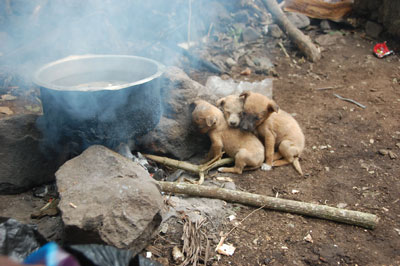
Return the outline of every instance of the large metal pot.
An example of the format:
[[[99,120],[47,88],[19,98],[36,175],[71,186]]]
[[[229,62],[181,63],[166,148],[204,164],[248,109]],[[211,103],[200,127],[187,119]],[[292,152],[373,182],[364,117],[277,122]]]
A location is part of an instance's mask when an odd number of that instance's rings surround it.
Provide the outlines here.
[[[34,81],[40,88],[40,93],[43,109],[43,115],[38,121],[38,126],[42,130],[46,143],[56,150],[70,142],[77,143],[82,150],[92,144],[101,144],[112,148],[122,142],[126,142],[151,130],[158,124],[162,111],[160,95],[160,86],[159,77],[163,74],[164,66],[153,60],[135,56],[113,55],[86,55],[82,56],[72,56],[47,64],[37,71],[34,76]]]

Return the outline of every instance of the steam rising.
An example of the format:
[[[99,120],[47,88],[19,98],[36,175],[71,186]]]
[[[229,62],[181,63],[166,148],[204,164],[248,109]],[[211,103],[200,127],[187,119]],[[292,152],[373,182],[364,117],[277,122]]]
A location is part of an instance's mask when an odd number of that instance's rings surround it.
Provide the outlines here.
[[[210,0],[148,0],[144,1],[120,0],[9,0],[0,2],[0,68],[5,66],[14,68],[26,79],[31,80],[35,71],[45,64],[72,55],[99,54],[130,55],[141,56],[153,59],[167,65],[174,65],[181,56],[178,43],[190,41],[197,41],[207,34],[219,10],[213,7]],[[116,146],[121,141],[128,141],[131,137],[145,133],[158,122],[162,112],[159,91],[154,91],[125,95],[122,91],[110,101],[109,91],[98,97],[93,97],[88,92],[66,93],[61,94],[50,92],[45,93],[42,88],[42,102],[47,101],[43,115],[38,122],[38,126],[43,132],[47,145],[56,150],[70,141],[75,142],[83,149],[92,144],[102,143],[108,146]],[[100,78],[91,81],[91,85],[110,82],[114,87],[121,83]],[[85,82],[73,86],[87,86]],[[93,90],[98,88],[88,88],[85,90]]]
[[[179,55],[174,50],[177,43],[188,41],[188,26],[190,23],[190,37],[191,41],[199,39],[206,34],[212,22],[215,18],[214,9],[210,8],[209,1],[191,0],[178,0],[174,1],[158,0],[137,1],[125,0],[114,1],[108,0],[29,0],[10,0],[0,2],[0,46],[1,60],[4,64],[16,66],[31,73],[41,65],[70,55],[91,54],[123,54],[149,57],[168,65],[173,64]],[[189,1],[192,5],[189,11]]]

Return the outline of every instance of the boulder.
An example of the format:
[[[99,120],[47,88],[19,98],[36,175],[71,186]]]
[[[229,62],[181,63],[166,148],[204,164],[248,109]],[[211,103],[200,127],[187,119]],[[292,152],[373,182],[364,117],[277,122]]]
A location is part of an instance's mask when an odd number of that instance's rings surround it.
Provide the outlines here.
[[[280,28],[277,24],[272,24],[268,26],[268,29],[269,35],[275,38],[282,38],[284,35],[283,31]]]
[[[296,27],[300,29],[304,28],[310,25],[310,19],[305,15],[299,13],[293,12],[287,12],[285,13],[290,22]]]
[[[62,213],[62,218],[65,228],[66,241],[73,244],[81,244],[94,243],[111,245],[118,248],[129,249],[138,254],[149,242],[162,220],[160,212],[163,205],[163,200],[156,182],[150,177],[147,171],[138,164],[100,145],[90,147],[79,156],[66,162],[56,173],[56,179],[61,201],[58,206]]]
[[[260,32],[259,32],[255,29],[252,27],[246,27],[243,31],[241,35],[241,40],[244,42],[253,42],[257,40],[262,36]]]
[[[17,194],[48,182],[54,181],[54,174],[57,168],[57,162],[48,154],[41,150],[40,144],[41,142],[41,135],[35,124],[38,116],[33,114],[18,115],[0,119],[0,194]]]
[[[204,148],[208,148],[208,137],[199,133],[197,129],[192,123],[191,118],[191,114],[189,110],[189,105],[197,99],[202,98],[210,101],[214,100],[211,95],[203,94],[206,90],[204,86],[188,77],[184,71],[176,67],[169,67],[166,71],[162,78],[162,95],[164,111],[159,123],[154,130],[143,136],[136,139],[136,144],[139,151],[158,154],[167,156],[171,156],[180,160],[186,160],[199,152],[204,152]]]

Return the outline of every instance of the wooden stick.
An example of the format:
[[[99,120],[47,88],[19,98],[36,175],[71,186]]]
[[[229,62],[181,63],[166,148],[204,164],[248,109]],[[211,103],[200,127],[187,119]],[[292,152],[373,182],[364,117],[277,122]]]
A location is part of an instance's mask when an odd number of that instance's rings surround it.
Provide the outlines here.
[[[197,173],[198,173],[200,178],[198,184],[202,184],[204,181],[204,177],[208,172],[210,170],[217,167],[228,164],[232,163],[235,161],[231,158],[225,158],[221,159],[219,158],[215,158],[209,162],[205,163],[206,164],[197,165],[182,161],[172,159],[165,157],[157,156],[155,155],[143,154],[145,157],[159,163],[163,164],[167,166],[173,167],[185,170],[190,172]]]
[[[283,12],[280,8],[275,0],[262,0],[264,4],[270,13],[275,17],[278,24],[281,28],[297,46],[306,56],[310,61],[314,62],[318,61],[321,57],[320,51],[312,42],[309,37],[305,35],[291,23]]]
[[[293,213],[330,220],[338,222],[361,226],[370,229],[374,229],[378,223],[379,219],[376,215],[362,212],[336,208],[328,206],[302,202],[265,196],[256,194],[231,190],[215,187],[202,186],[182,183],[163,182],[159,182],[162,191],[167,192],[183,194],[202,197],[215,198],[247,205],[259,207],[264,206],[268,209]]]

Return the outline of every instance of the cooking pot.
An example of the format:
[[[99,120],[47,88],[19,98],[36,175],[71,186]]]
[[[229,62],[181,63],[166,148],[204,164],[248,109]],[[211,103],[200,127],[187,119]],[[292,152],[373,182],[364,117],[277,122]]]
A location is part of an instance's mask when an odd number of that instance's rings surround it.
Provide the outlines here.
[[[142,57],[122,55],[85,55],[81,56],[71,56],[48,64],[39,69],[34,75],[33,81],[40,87],[40,97],[43,108],[43,116],[38,119],[38,126],[44,136],[45,143],[56,150],[70,142],[77,143],[82,150],[93,144],[101,144],[112,148],[123,142],[127,142],[152,130],[158,123],[162,112],[160,92],[160,77],[164,70],[164,66],[156,61]]]

